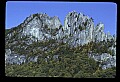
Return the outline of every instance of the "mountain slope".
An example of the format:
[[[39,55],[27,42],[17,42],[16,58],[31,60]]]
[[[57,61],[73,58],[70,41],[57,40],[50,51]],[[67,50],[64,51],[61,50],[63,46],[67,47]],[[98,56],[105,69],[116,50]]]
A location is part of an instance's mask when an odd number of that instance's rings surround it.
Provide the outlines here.
[[[62,25],[61,24],[59,18],[55,16],[54,17],[50,17],[46,14],[39,13],[31,15],[25,19],[25,21],[16,27],[10,28],[12,29],[7,29],[5,35],[5,49],[6,47],[5,55],[6,75],[11,76],[9,73],[10,70],[7,68],[14,68],[14,66],[17,66],[24,70],[25,68],[22,66],[26,65],[30,70],[29,65],[31,66],[36,65],[35,70],[39,70],[39,66],[43,72],[45,72],[43,75],[41,74],[36,75],[37,71],[34,70],[35,74],[35,75],[32,72],[33,76],[53,76],[55,75],[53,74],[48,74],[46,73],[50,73],[42,68],[48,68],[55,67],[55,68],[62,72],[62,71],[66,70],[66,72],[70,72],[71,73],[67,75],[70,77],[83,77],[85,76],[83,76],[78,75],[83,73],[83,75],[87,73],[89,75],[85,77],[90,77],[91,74],[93,78],[94,77],[98,77],[99,75],[98,76],[94,76],[94,74],[98,73],[100,73],[96,71],[108,70],[107,69],[112,69],[115,71],[116,63],[116,36],[111,36],[110,33],[104,33],[104,24],[100,23],[99,23],[95,28],[93,19],[81,13],[76,13],[78,12],[72,11],[65,17],[65,22],[64,26]],[[26,75],[19,73],[17,74],[21,76],[26,76]],[[59,65],[63,65],[63,67],[59,69],[58,69]],[[12,76],[16,76],[16,74],[12,72]],[[12,71],[15,72],[15,70],[21,70],[16,68]],[[114,78],[115,73],[114,71],[113,74],[112,78],[113,76]],[[58,75],[57,73],[57,76],[65,76],[63,75]],[[62,63],[66,61],[66,64]],[[90,73],[90,70],[94,70],[92,71]],[[39,73],[43,73],[39,71],[38,74]],[[48,66],[53,65],[50,67]],[[73,66],[71,67],[68,66]],[[76,72],[74,71],[77,70]],[[82,70],[81,72],[79,71]]]

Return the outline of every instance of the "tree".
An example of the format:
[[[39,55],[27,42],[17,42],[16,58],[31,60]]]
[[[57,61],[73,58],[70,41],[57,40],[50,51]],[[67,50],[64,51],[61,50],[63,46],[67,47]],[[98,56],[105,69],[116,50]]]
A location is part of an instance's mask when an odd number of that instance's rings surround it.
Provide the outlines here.
[[[101,78],[115,78],[116,76],[116,70],[113,68],[109,68],[107,69],[98,71],[93,75],[98,77]]]
[[[86,29],[80,25],[79,24],[79,30],[81,31]]]

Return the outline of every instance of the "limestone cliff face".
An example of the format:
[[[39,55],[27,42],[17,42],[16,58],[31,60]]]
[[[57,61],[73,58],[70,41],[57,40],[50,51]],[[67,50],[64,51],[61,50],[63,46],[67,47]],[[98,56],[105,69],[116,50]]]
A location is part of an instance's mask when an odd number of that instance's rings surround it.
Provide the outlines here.
[[[67,15],[65,19],[65,23],[64,27],[65,35],[67,35],[70,37],[67,37],[72,39],[68,41],[71,41],[68,43],[73,44],[73,46],[82,45],[87,44],[89,42],[93,41],[94,37],[93,38],[94,24],[92,18],[88,18],[90,17],[84,15],[81,13],[78,14],[78,13],[74,11],[72,12],[71,12]]]
[[[85,14],[80,13],[78,14],[77,12],[73,11],[74,12],[70,12],[66,17],[65,20],[64,31],[65,35],[71,36],[67,38],[71,38],[71,40],[69,40],[69,43],[74,45],[72,46],[82,45],[87,44],[87,43],[92,41],[95,42],[103,41],[103,40],[107,41],[108,38],[109,40],[113,39],[113,36],[110,35],[110,33],[104,33],[104,24],[100,23],[96,25],[98,26],[94,26],[94,24],[93,19],[89,17],[84,15]]]
[[[25,21],[27,25],[25,25],[24,23],[23,28],[24,26],[22,34],[25,35],[30,35],[31,37],[31,35],[35,37],[37,39],[41,41],[43,40],[50,39],[55,38],[53,37],[57,34],[55,33],[58,33],[58,30],[61,24],[59,18],[57,17],[49,17],[48,15],[44,14],[34,14],[36,15],[32,15],[25,20]]]
[[[23,23],[19,25],[20,29],[18,33],[18,37],[22,38],[22,37],[26,36],[30,38],[31,38],[32,41],[42,41],[51,39],[55,39],[59,41],[59,40],[63,39],[63,42],[69,42],[67,43],[75,47],[79,45],[82,45],[87,44],[87,43],[92,41],[95,42],[103,41],[103,40],[107,41],[107,39],[112,40],[110,39],[114,39],[113,36],[110,35],[110,33],[104,33],[104,24],[100,23],[95,26],[94,25],[93,19],[81,13],[78,14],[77,12],[73,11],[71,12],[69,12],[65,19],[64,26],[62,26],[60,21],[58,17],[54,16],[55,17],[50,17],[46,14],[41,14],[43,13],[38,14],[34,14],[27,17]],[[17,32],[15,31],[12,32],[7,35],[7,36],[9,39]]]
[[[82,45],[87,44],[92,41],[95,42],[106,41],[111,40],[113,39],[115,43],[116,41],[116,36],[111,36],[110,33],[104,33],[104,28],[105,28],[103,23],[98,23],[96,27],[94,24],[94,22],[92,18],[81,13],[77,13],[76,11],[71,11],[73,12],[69,12],[67,16],[65,18],[64,25],[62,25],[58,17],[57,16],[51,17],[44,13],[35,14],[31,15],[25,19],[25,21],[16,27],[9,30],[5,37],[5,41],[6,45],[12,50],[6,49],[5,59],[6,63],[10,62],[11,64],[15,63],[19,64],[23,63],[27,61],[37,61],[38,56],[29,58],[29,60],[26,59],[26,55],[25,57],[24,54],[20,56],[18,54],[12,53],[11,52],[18,48],[22,48],[26,49],[28,47],[26,46],[13,46],[16,44],[22,44],[29,45],[33,43],[34,42],[38,42],[47,41],[52,39],[59,43],[59,42],[63,42],[68,44],[72,47],[76,47]],[[115,52],[114,57],[110,56],[108,57],[114,58],[112,59],[116,61],[116,47],[111,47],[110,50],[112,49]],[[96,58],[97,58],[97,56],[93,55],[89,57],[91,57],[98,61]],[[116,66],[116,62],[114,62],[112,66]],[[105,67],[104,65],[103,69],[106,68],[107,68],[107,66]],[[104,56],[102,55],[98,57],[100,57]],[[108,68],[110,67],[109,65]],[[24,37],[24,41],[23,39]],[[111,58],[107,58],[109,59]],[[116,43],[115,44],[116,46]]]

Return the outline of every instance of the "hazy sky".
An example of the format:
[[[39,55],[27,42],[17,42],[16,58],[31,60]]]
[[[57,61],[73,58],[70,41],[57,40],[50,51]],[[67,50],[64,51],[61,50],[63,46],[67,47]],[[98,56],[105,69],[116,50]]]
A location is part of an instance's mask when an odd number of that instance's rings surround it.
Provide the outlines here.
[[[110,3],[106,2],[101,3],[99,2],[94,3],[92,2],[88,2],[90,3],[84,2],[46,2],[40,1],[42,2],[34,1],[29,1],[31,2],[25,1],[21,1],[21,2],[16,1],[12,2],[14,1],[8,1],[6,4],[6,28],[9,28],[14,27],[18,25],[24,21],[26,17],[30,16],[30,14],[40,13],[42,13],[40,12],[45,13],[52,17],[54,16],[58,16],[63,26],[64,24],[64,20],[66,15],[70,12],[74,10],[79,13],[81,12],[82,13],[89,16],[90,18],[91,16],[94,20],[95,27],[99,22],[100,22],[104,23],[105,27],[104,31],[107,32],[109,31],[112,35],[115,34],[116,34],[117,26],[117,5],[116,3],[108,2]]]

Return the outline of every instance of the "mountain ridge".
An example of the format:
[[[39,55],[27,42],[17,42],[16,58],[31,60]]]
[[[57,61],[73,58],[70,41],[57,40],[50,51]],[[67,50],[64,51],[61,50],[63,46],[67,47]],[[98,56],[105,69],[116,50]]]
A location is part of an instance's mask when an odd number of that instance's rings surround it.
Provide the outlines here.
[[[104,30],[104,24],[100,22],[95,26],[94,27],[94,22],[92,18],[81,13],[77,13],[76,11],[71,11],[73,12],[69,12],[67,16],[65,18],[64,25],[61,24],[60,20],[57,16],[51,17],[44,13],[45,14],[39,13],[31,15],[25,19],[23,23],[22,23],[16,27],[14,27],[5,31],[5,50],[5,66],[10,64],[14,65],[15,64],[21,65],[25,63],[34,62],[39,62],[39,59],[40,61],[42,56],[45,62],[50,62],[47,60],[52,60],[52,59],[56,61],[61,60],[62,54],[69,54],[74,53],[72,54],[79,53],[85,53],[90,59],[94,59],[95,61],[100,63],[99,66],[100,67],[103,69],[112,68],[112,67],[116,67],[116,36],[109,35],[111,34],[109,33],[105,33]]]
[[[84,35],[86,36],[87,35],[92,37],[90,38],[91,37],[85,37],[88,38],[90,41],[90,39],[94,39],[91,41],[94,41],[95,36],[95,34],[92,33],[98,33],[96,32],[100,31],[104,31],[104,24],[101,23],[97,24],[96,28],[95,29],[94,24],[92,18],[90,18],[87,16],[83,17],[85,16],[81,13],[77,14],[78,13],[74,11],[72,12],[71,12],[67,15],[65,19],[65,23],[63,27],[58,17],[55,17],[55,18],[55,20],[51,20],[50,19],[54,18],[54,17],[50,18],[48,15],[44,14],[37,14],[39,13],[31,15],[25,19],[25,21],[21,24],[16,27],[24,27],[24,26],[25,25],[31,21],[29,20],[33,20],[34,22],[37,22],[32,25],[35,25],[36,23],[41,23],[37,25],[39,26],[37,27],[45,27],[47,28],[48,25],[48,28],[49,29],[40,29],[36,28],[34,29],[33,30],[31,26],[31,28],[29,26],[31,25],[29,24],[27,25],[25,30],[24,28],[23,29],[22,28],[23,32],[22,34],[24,35],[28,35],[32,34],[34,36],[38,38],[40,38],[36,36],[44,35],[48,35],[48,36],[44,36],[47,37],[49,36],[50,37],[49,35],[51,35],[49,32],[48,34],[46,33],[44,34],[45,33],[39,32],[37,31],[42,30],[47,30],[47,31],[52,29],[53,28],[57,30],[59,29],[58,34],[55,35],[57,36],[53,36],[51,37],[56,38],[58,39],[62,35],[63,37],[67,35],[67,36],[72,34],[74,33],[78,33],[73,35],[75,35],[79,36],[80,39],[80,32],[81,31],[77,31],[78,30],[79,30],[78,27],[82,27],[81,28],[80,30],[85,29],[84,23],[86,23],[86,25],[87,25],[88,29],[87,27],[88,31],[84,31],[82,32],[81,33],[81,35],[85,36]],[[99,39],[98,37],[100,37],[102,38],[101,39],[102,42],[104,40],[102,39],[106,40],[105,38],[107,38],[107,35],[110,37],[108,37],[109,39],[114,38],[109,34],[110,35],[104,33],[104,32],[100,32],[97,34],[96,35],[101,35],[100,34],[103,36],[98,36],[96,40],[100,39],[100,38]],[[75,20],[74,24],[77,24],[75,25],[72,24],[74,23],[71,23],[72,27],[71,28],[67,27],[71,25],[67,24],[67,22],[68,24],[71,20],[72,21]],[[44,21],[43,25],[42,23],[39,19],[38,21],[37,18],[41,18],[41,20],[45,20]],[[84,33],[88,32],[91,33],[90,35],[86,34],[86,35],[83,33],[86,32]],[[73,14],[72,18],[70,18],[70,15]],[[56,21],[53,25],[53,23],[51,23],[51,21],[53,22],[55,21],[56,20]],[[32,30],[31,31],[27,30],[27,28],[28,28]],[[77,20],[78,20],[77,22],[75,16],[76,14],[76,18],[78,16]],[[52,24],[47,25],[46,23],[50,23]],[[85,19],[80,21],[79,19]],[[90,27],[89,25],[94,25]],[[37,21],[34,21],[35,18],[36,20]],[[89,21],[87,22],[87,20],[91,20]],[[53,33],[54,34],[55,34],[54,30]],[[88,40],[84,40],[84,42],[86,41]],[[91,23],[89,24],[88,25],[87,23]],[[59,28],[62,27],[62,29]],[[41,37],[40,41],[42,39]],[[63,30],[64,32],[61,31]],[[33,33],[36,32],[38,33]],[[82,45],[84,44],[83,42]],[[68,21],[69,19],[70,21]],[[58,23],[58,27],[57,25]],[[77,28],[75,28],[76,26]],[[74,30],[75,30],[76,30],[75,32]],[[43,33],[42,34],[41,34],[40,33]],[[93,36],[94,38],[92,38]],[[46,19],[47,18],[49,19]],[[43,26],[40,26],[41,25]],[[28,31],[30,32],[27,32]],[[33,31],[35,32],[32,32]],[[79,42],[80,44],[80,41]]]

